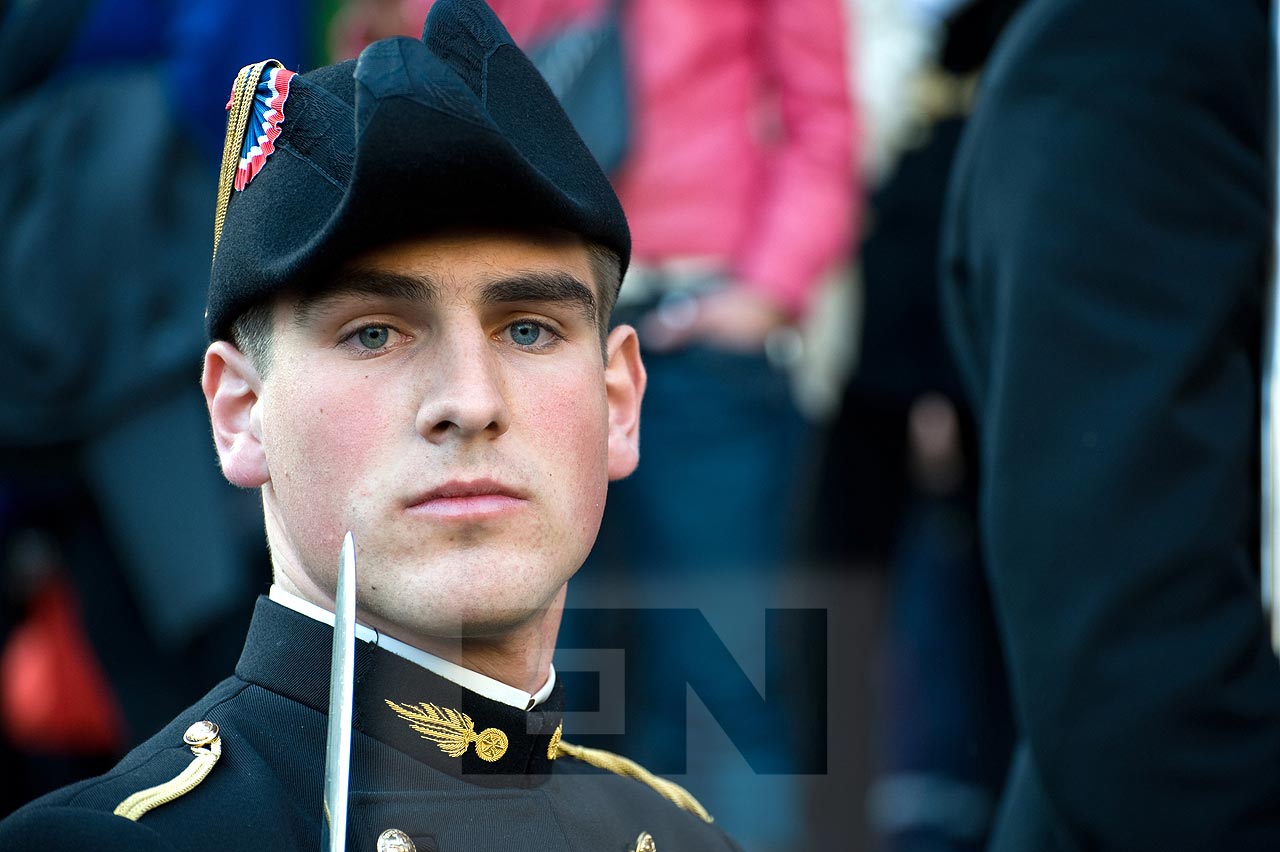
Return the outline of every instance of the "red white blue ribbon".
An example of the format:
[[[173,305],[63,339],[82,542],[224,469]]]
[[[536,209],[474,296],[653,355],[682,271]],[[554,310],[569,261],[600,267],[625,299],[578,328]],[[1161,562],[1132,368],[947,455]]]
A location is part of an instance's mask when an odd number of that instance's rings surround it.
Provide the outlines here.
[[[275,150],[274,144],[281,132],[281,125],[284,120],[284,106],[288,97],[290,82],[295,72],[279,67],[272,67],[258,82],[252,104],[252,111],[244,138],[234,184],[235,190],[243,190],[262,168],[266,160]]]

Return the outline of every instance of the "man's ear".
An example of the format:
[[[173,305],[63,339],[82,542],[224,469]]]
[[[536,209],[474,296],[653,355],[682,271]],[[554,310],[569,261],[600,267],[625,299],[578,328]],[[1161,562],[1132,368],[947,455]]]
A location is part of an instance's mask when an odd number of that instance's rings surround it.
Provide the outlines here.
[[[622,479],[634,471],[639,461],[639,432],[641,403],[647,381],[646,372],[641,359],[638,339],[634,328],[621,324],[611,332],[606,342],[607,361],[605,371],[605,378],[609,415],[608,446],[608,474],[610,480]]]
[[[262,434],[260,399],[262,380],[256,368],[242,352],[226,341],[216,341],[206,350],[202,380],[202,387],[209,412],[213,435],[224,476],[234,485],[247,488],[260,487],[270,480]]]

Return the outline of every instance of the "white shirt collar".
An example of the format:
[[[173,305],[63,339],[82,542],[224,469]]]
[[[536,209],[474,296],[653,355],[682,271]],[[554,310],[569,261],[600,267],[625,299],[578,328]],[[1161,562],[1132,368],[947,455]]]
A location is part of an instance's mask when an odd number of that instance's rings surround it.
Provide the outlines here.
[[[532,694],[446,660],[383,634],[365,625],[357,623],[354,628],[357,638],[393,653],[475,693],[518,709],[529,710],[545,701],[554,687],[556,676],[554,665],[550,663],[546,682],[538,691]],[[333,613],[284,589],[274,583],[270,588],[269,599],[298,613],[330,626],[334,623]]]

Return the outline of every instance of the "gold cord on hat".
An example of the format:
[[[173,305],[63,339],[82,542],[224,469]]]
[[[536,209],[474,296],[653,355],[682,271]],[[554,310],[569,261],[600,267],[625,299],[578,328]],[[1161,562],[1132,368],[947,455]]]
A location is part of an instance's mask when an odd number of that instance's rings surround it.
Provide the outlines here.
[[[282,63],[273,58],[242,67],[237,75],[228,105],[228,117],[216,204],[213,258],[216,256],[241,155],[244,139],[253,110],[252,106],[258,84],[264,71],[271,67],[283,67]]]

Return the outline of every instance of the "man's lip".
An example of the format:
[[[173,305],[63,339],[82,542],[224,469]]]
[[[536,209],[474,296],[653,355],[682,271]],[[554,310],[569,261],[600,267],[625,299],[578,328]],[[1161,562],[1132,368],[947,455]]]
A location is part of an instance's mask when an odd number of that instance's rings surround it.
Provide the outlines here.
[[[521,490],[492,479],[483,478],[472,480],[452,480],[423,493],[410,500],[409,507],[417,507],[447,501],[455,501],[461,504],[469,500],[475,500],[483,498],[506,498],[510,500],[525,500],[528,496]]]

